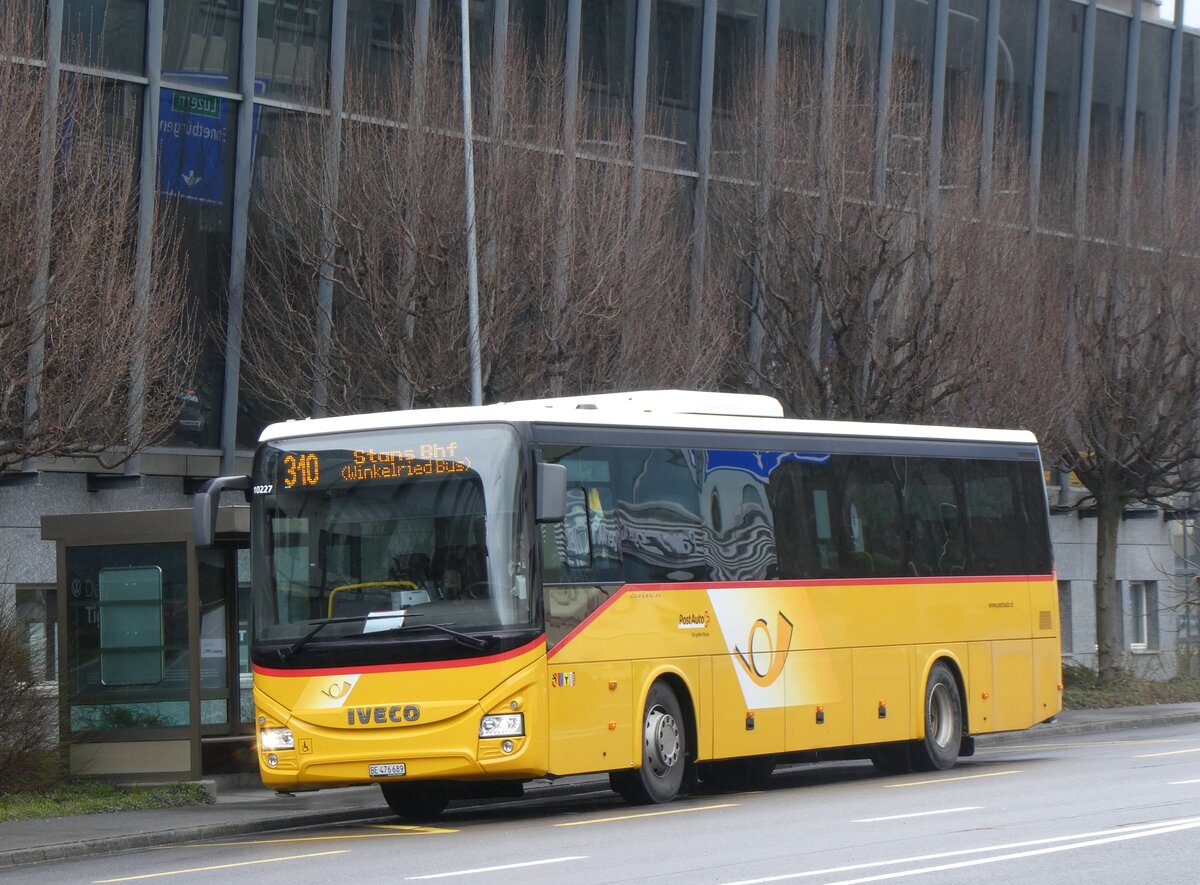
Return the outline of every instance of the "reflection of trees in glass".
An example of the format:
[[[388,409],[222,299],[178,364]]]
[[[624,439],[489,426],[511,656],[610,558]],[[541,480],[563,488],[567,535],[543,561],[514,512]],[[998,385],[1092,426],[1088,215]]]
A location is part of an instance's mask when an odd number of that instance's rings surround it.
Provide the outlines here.
[[[283,415],[311,414],[319,379],[329,390],[330,413],[464,402],[467,391],[464,202],[457,82],[439,65],[428,66],[419,95],[399,94],[423,78],[394,77],[397,93],[387,106],[410,108],[407,122],[344,121],[338,143],[336,191],[331,188],[328,120],[314,115],[265,113],[257,144],[247,276],[247,323],[258,332],[246,336],[243,385],[256,400]],[[631,218],[629,165],[598,161],[584,153],[583,125],[564,143],[562,60],[546,53],[537,64],[520,44],[511,50],[502,102],[478,123],[490,136],[476,143],[476,202],[479,213],[481,334],[486,399],[541,395],[569,383],[578,389],[712,383],[722,362],[711,351],[702,361],[682,346],[687,299],[686,242],[676,222],[673,177],[645,176],[639,205]],[[628,156],[628,123],[606,120],[603,137],[619,155]],[[332,284],[332,312],[322,318],[317,298],[322,272]],[[490,99],[497,92],[484,71],[476,90]],[[321,342],[321,323],[329,322],[327,352]],[[349,80],[347,90],[367,87]]]
[[[1020,171],[1025,168],[1016,139],[995,139],[992,153],[1009,157],[1008,188],[986,190],[978,174],[983,149],[981,111],[965,91],[958,96],[956,117],[945,120],[937,201],[930,198],[931,113],[925,67],[910,55],[896,57],[887,104],[883,109],[864,54],[874,50],[853,38],[843,43],[831,73],[803,41],[782,45],[771,119],[764,123],[761,81],[745,75],[746,89],[737,102],[738,169],[729,168],[744,184],[713,188],[712,222],[723,234],[714,242],[711,284],[741,301],[747,311],[745,379],[752,388],[777,395],[796,416],[902,420],[995,422],[1015,403],[1009,372],[1030,371],[1052,357],[1052,349],[1012,317],[1031,322],[1044,298],[1028,281],[1008,274],[1012,254],[1029,239],[1019,226],[1028,209]],[[1005,297],[1017,306],[1001,325],[991,310],[981,310],[980,294],[1008,279]]]
[[[140,148],[141,86],[64,73],[59,80],[55,121],[42,125],[47,69],[31,65],[7,64],[0,68],[0,234],[0,420],[0,470],[37,456],[95,455],[113,465],[159,439],[171,428],[178,409],[175,397],[192,361],[175,237],[157,236],[142,258],[145,275],[139,278],[137,158]],[[32,57],[33,25],[11,6],[0,12],[0,54],[11,58]]]

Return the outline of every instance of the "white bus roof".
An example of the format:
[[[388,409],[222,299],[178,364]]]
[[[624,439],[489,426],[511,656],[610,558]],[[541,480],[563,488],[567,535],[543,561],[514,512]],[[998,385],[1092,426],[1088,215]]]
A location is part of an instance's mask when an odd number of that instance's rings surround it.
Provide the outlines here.
[[[750,433],[1002,443],[1009,444],[1037,444],[1034,434],[1024,431],[881,423],[792,419],[783,418],[783,408],[775,398],[761,395],[674,390],[655,390],[518,401],[481,406],[406,410],[314,419],[291,420],[270,425],[260,435],[260,442],[339,433],[486,422],[525,422],[564,425],[728,431]]]

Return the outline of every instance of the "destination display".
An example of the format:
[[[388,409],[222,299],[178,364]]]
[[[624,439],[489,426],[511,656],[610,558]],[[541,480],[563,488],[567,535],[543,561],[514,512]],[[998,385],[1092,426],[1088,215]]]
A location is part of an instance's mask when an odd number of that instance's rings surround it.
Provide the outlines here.
[[[454,441],[446,443],[427,443],[388,451],[366,450],[300,451],[285,452],[278,460],[277,487],[286,490],[303,489],[338,483],[352,484],[400,480],[465,473],[471,470],[472,458]]]

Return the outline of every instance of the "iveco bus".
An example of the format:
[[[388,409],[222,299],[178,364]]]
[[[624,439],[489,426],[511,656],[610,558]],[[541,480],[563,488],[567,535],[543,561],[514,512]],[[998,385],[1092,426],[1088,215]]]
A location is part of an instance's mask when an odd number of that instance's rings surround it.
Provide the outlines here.
[[[770,397],[659,391],[294,421],[264,430],[251,476],[214,479],[196,500],[197,539],[204,543],[221,489],[243,489],[251,500],[252,649],[259,760],[263,783],[282,792],[378,782],[390,807],[410,819],[436,815],[455,796],[516,793],[529,778],[607,772],[613,788],[632,802],[669,802],[691,774],[717,782],[759,779],[780,759],[833,755],[869,757],[885,772],[946,768],[973,749],[974,735],[1025,728],[1056,715],[1061,703],[1059,624],[1042,468],[1036,440],[1027,432],[790,420]]]

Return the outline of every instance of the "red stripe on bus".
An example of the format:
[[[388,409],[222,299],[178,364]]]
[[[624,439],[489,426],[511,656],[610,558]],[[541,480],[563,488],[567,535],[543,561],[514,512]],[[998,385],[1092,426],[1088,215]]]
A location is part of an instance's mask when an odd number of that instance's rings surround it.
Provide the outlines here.
[[[297,669],[280,669],[264,667],[256,664],[251,666],[255,674],[274,677],[306,677],[429,670],[460,668],[490,664],[515,658],[544,646],[545,634],[521,647],[505,652],[483,657],[443,661],[343,667]]]
[[[730,583],[728,589],[789,587],[838,586],[865,586],[962,583],[992,583],[1049,581],[1055,578],[1054,574],[1044,575],[981,576],[937,576],[919,577],[816,579],[764,581]],[[709,582],[690,582],[684,583],[650,584],[627,584],[618,589],[552,648],[548,651],[547,660],[551,659],[616,601],[629,592],[703,590],[726,589]]]

